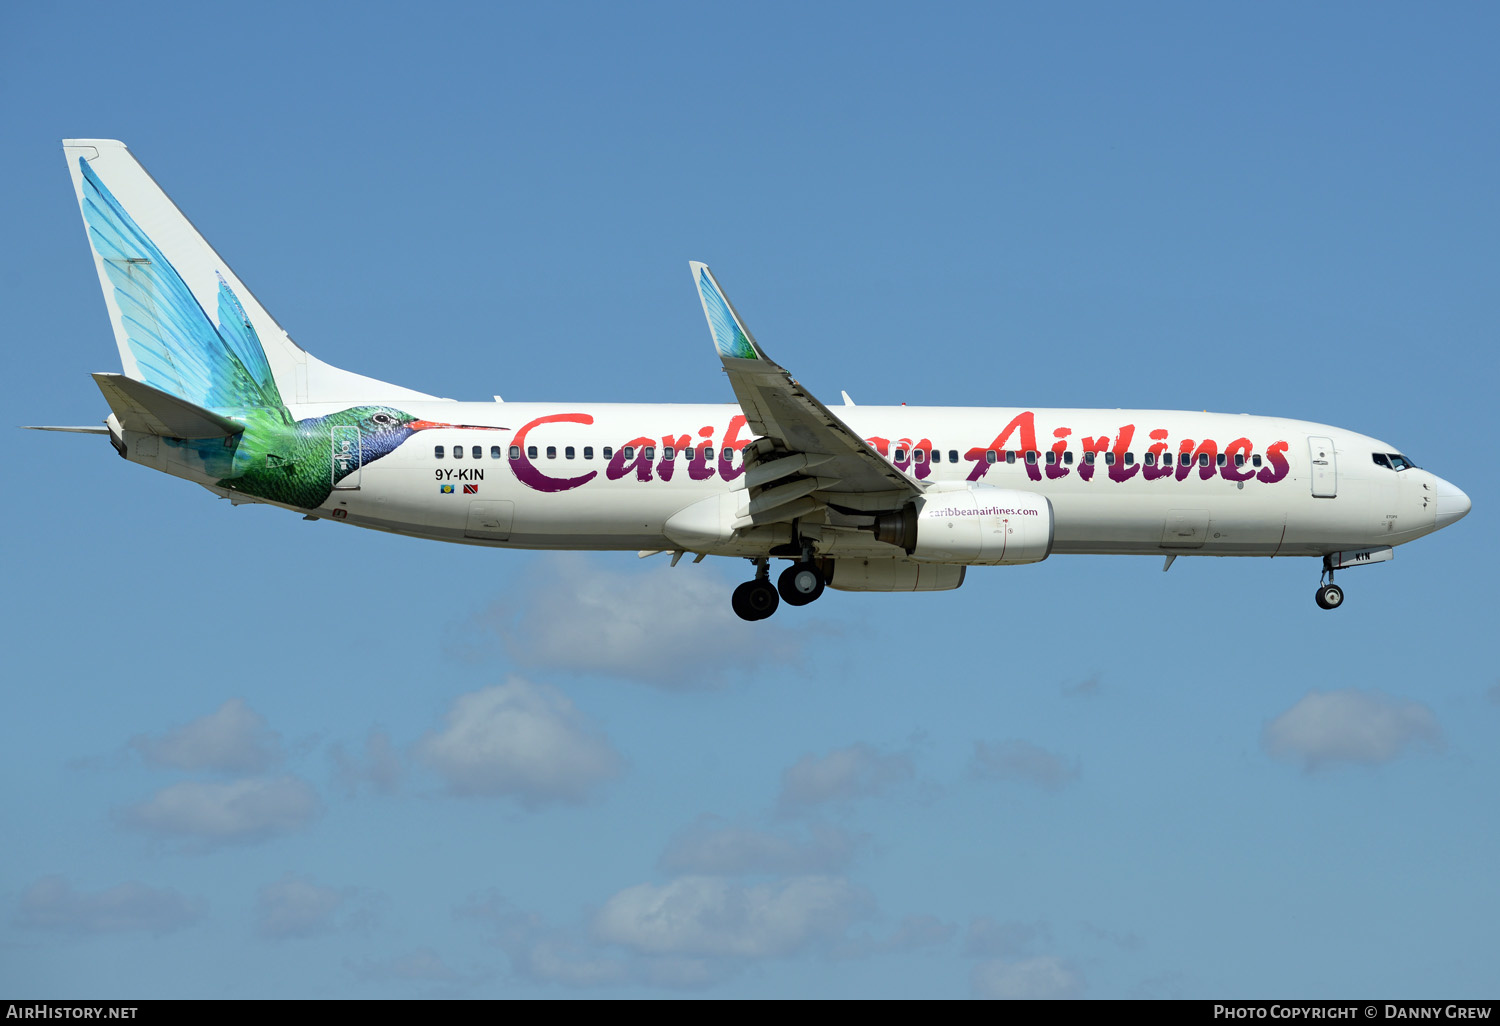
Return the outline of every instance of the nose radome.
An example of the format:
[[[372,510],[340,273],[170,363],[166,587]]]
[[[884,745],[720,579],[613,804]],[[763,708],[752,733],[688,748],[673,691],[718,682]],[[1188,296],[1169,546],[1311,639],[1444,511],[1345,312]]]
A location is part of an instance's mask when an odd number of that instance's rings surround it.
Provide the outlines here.
[[[1436,482],[1436,495],[1435,518],[1436,526],[1440,528],[1454,523],[1468,514],[1471,508],[1471,500],[1462,490],[1440,477]]]

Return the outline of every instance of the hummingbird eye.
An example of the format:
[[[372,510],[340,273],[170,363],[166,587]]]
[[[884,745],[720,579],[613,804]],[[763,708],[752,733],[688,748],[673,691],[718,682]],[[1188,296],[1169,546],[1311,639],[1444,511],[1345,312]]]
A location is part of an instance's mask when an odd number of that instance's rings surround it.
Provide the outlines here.
[[[378,424],[389,424],[393,422],[393,418],[386,414],[381,413],[373,416],[372,421]]]

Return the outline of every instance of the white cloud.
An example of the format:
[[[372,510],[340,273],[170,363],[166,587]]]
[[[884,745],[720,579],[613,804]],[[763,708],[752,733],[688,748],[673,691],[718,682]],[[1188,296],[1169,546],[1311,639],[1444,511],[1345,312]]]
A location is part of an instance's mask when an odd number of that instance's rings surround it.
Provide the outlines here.
[[[445,729],[427,734],[416,747],[419,756],[445,778],[450,792],[461,795],[509,796],[530,807],[552,802],[583,802],[595,786],[620,774],[623,760],[605,737],[593,731],[572,703],[558,689],[512,677],[507,683],[458,696],[447,714]]]
[[[317,885],[312,880],[288,872],[281,880],[261,887],[257,896],[257,931],[261,936],[273,939],[310,937],[329,932],[335,928],[334,916],[347,899],[349,891]]]
[[[1313,691],[1263,729],[1262,744],[1273,757],[1301,762],[1305,770],[1310,771],[1341,762],[1375,765],[1390,761],[1412,748],[1421,746],[1436,750],[1442,747],[1442,731],[1430,710],[1420,704],[1401,701],[1378,692],[1349,689],[1331,692]]]
[[[798,877],[776,883],[745,886],[717,877],[683,877],[663,885],[643,884],[628,888],[611,897],[594,917],[594,934],[599,940],[620,945],[643,954],[700,958],[757,959],[789,955],[815,941],[836,939],[869,907],[869,896],[842,878],[825,876]]]
[[[734,584],[707,567],[683,563],[672,569],[662,562],[619,574],[601,570],[585,557],[571,554],[548,557],[531,575],[525,605],[498,604],[484,618],[499,634],[514,659],[524,665],[623,676],[673,691],[720,686],[727,672],[793,660],[801,647],[800,634],[776,623],[745,623],[732,612],[730,597]]]
[[[1060,790],[1079,776],[1077,760],[1069,761],[1052,752],[1020,739],[1010,739],[991,744],[976,740],[974,756],[969,767],[969,774],[976,779],[992,779],[1022,781],[1050,791]]]
[[[148,800],[125,810],[122,817],[127,825],[153,833],[195,839],[211,846],[223,843],[252,842],[298,830],[317,815],[322,805],[313,789],[300,778],[288,776],[277,779],[251,779],[227,782],[188,781],[167,787]]]
[[[233,697],[214,712],[176,728],[159,739],[137,734],[129,742],[149,765],[188,770],[212,770],[243,773],[259,773],[273,765],[281,756],[279,737],[267,729],[265,720],[241,699]]]
[[[977,963],[972,972],[971,980],[975,996],[987,998],[1027,1000],[1046,999],[1068,999],[1080,996],[1084,987],[1083,977],[1059,958],[1047,956],[1015,961],[993,960]]]
[[[83,935],[133,931],[144,931],[160,935],[190,926],[202,919],[205,908],[200,900],[191,900],[171,889],[153,888],[139,882],[127,882],[106,890],[89,894],[75,891],[63,876],[53,875],[39,879],[24,890],[20,899],[16,919],[19,926]]]
[[[857,743],[846,748],[834,750],[821,758],[806,754],[783,773],[781,790],[778,802],[781,812],[792,812],[819,804],[851,800],[878,795],[895,785],[913,779],[915,774],[911,757],[900,753],[884,753],[870,745]]]
[[[598,951],[583,937],[549,926],[536,913],[525,912],[496,894],[473,897],[455,912],[456,916],[483,922],[493,930],[495,943],[505,952],[516,975],[537,982],[584,988],[629,982],[634,968],[624,960]]]
[[[381,794],[394,794],[398,789],[402,768],[400,759],[388,735],[382,731],[372,728],[366,739],[362,757],[348,753],[340,743],[331,746],[330,753],[334,763],[335,779],[346,794],[356,794],[362,785],[368,785]]]
[[[1045,923],[998,922],[989,917],[980,917],[972,920],[968,929],[964,947],[965,953],[972,956],[989,957],[1001,956],[1016,957],[1027,953],[1036,943],[1050,941],[1050,931]]]
[[[724,875],[770,874],[777,875],[800,875],[835,872],[846,868],[853,859],[858,842],[854,836],[840,829],[819,825],[810,826],[806,840],[786,831],[776,832],[726,824],[711,817],[705,817],[672,840],[658,862],[659,868],[673,874]]]

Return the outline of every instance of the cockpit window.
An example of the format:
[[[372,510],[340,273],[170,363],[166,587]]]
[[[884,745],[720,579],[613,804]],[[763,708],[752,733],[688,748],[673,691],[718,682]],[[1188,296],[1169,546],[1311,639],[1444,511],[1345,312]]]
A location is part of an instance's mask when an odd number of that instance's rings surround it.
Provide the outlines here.
[[[1395,453],[1372,453],[1372,460],[1376,465],[1399,471],[1416,468],[1415,464],[1403,455]]]

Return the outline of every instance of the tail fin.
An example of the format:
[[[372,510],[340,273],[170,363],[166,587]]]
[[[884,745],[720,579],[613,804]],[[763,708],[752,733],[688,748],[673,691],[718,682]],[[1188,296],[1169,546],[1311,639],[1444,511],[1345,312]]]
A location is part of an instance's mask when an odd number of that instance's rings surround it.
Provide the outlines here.
[[[126,376],[204,409],[281,408],[292,404],[347,401],[370,402],[433,397],[328,366],[296,346],[121,142],[110,140],[66,140],[64,147]]]

